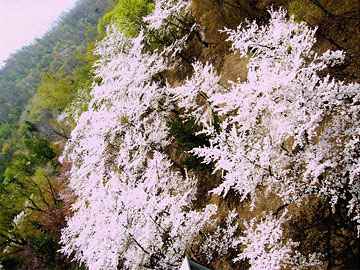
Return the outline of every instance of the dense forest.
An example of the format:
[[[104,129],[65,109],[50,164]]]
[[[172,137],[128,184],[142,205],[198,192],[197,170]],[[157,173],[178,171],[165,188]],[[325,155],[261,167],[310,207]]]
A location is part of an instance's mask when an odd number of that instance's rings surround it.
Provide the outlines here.
[[[185,256],[212,269],[359,269],[360,205],[360,6],[358,0],[208,0],[79,0],[73,9],[63,14],[44,36],[10,56],[0,74],[0,269],[88,269],[92,270],[131,269],[179,269]]]

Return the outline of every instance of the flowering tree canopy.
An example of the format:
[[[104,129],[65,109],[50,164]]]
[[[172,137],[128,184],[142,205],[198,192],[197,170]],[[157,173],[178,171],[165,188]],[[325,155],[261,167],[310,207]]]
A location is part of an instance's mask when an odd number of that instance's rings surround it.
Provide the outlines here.
[[[260,193],[277,195],[284,206],[302,202],[310,195],[327,199],[334,209],[340,199],[346,201],[349,215],[357,224],[360,233],[359,134],[359,85],[335,81],[328,76],[320,76],[319,72],[342,61],[345,55],[339,51],[328,51],[320,56],[312,50],[315,40],[315,32],[303,23],[297,24],[281,10],[270,11],[271,17],[268,25],[260,26],[255,22],[248,22],[235,30],[225,29],[234,51],[249,59],[247,80],[230,82],[230,88],[222,87],[211,63],[195,62],[193,75],[177,88],[158,83],[154,76],[167,69],[166,51],[145,52],[143,33],[136,38],[127,38],[114,27],[108,29],[107,37],[98,43],[96,52],[101,58],[96,64],[96,76],[101,82],[93,86],[89,109],[81,115],[65,149],[63,160],[69,160],[73,163],[70,186],[78,197],[73,209],[75,213],[62,233],[62,252],[71,255],[91,269],[116,269],[120,263],[126,269],[168,269],[178,266],[187,247],[192,244],[205,227],[216,224],[214,217],[217,207],[211,204],[201,209],[195,209],[197,178],[174,168],[166,150],[172,143],[166,123],[171,117],[171,108],[180,108],[184,117],[192,117],[203,129],[197,134],[206,134],[210,144],[195,147],[190,151],[221,174],[221,183],[209,193],[225,197],[232,191],[238,195],[238,204],[248,201],[255,207]],[[279,217],[278,213],[268,213],[244,223],[246,228],[239,237],[236,221],[237,214],[232,210],[227,216],[225,226],[216,228],[212,235],[205,236],[204,242],[213,248],[207,249],[203,245],[200,250],[224,255],[230,249],[238,251],[234,261],[247,260],[253,269],[279,269],[285,265],[304,269],[309,266],[320,267],[319,254],[312,254],[308,259],[296,250],[298,243],[289,240],[283,241],[283,226],[290,218],[286,212]],[[156,1],[154,14],[144,19],[157,30],[166,18],[155,16],[163,8],[169,16],[179,9],[189,8],[181,1]],[[210,261],[213,254],[205,254]]]
[[[223,175],[223,183],[211,192],[225,196],[231,188],[240,194],[242,200],[250,196],[255,204],[258,187],[265,186],[267,191],[279,195],[285,203],[290,203],[304,195],[311,194],[328,197],[333,207],[339,199],[351,198],[348,202],[349,213],[360,224],[359,213],[359,161],[358,157],[359,135],[359,85],[333,81],[329,75],[322,79],[318,73],[330,65],[340,63],[344,56],[341,51],[332,52],[328,51],[320,56],[310,49],[315,44],[314,31],[302,23],[295,23],[292,18],[286,20],[286,13],[282,10],[271,12],[271,19],[268,25],[260,27],[254,22],[240,27],[236,30],[225,30],[229,35],[229,41],[233,42],[232,48],[245,56],[249,56],[248,77],[245,82],[232,82],[231,88],[225,90],[218,86],[218,79],[208,64],[202,65],[198,63],[194,65],[195,75],[182,86],[173,91],[179,103],[194,114],[196,119],[205,127],[203,132],[211,136],[210,147],[199,147],[191,150],[207,163],[215,163],[215,171],[221,171]],[[222,119],[219,132],[213,128],[210,112],[214,112]],[[207,101],[202,109],[195,102],[196,94],[205,96]]]
[[[172,164],[162,150],[168,145],[166,123],[167,113],[157,111],[158,103],[164,94],[162,89],[152,80],[152,76],[166,67],[164,61],[158,53],[149,54],[143,53],[142,35],[135,39],[126,38],[116,28],[112,28],[105,39],[98,44],[97,52],[102,56],[98,63],[97,76],[102,78],[102,84],[94,87],[92,91],[93,98],[88,111],[82,114],[69,142],[65,150],[66,158],[72,160],[71,185],[79,199],[73,206],[75,213],[62,233],[63,252],[69,255],[75,252],[75,259],[85,264],[91,269],[116,269],[120,260],[128,269],[138,269],[138,267],[156,267],[164,269],[178,265],[187,246],[207,222],[217,207],[209,206],[202,212],[192,211],[192,203],[196,191],[195,180],[171,169]]]
[[[225,197],[231,189],[240,195],[240,202],[250,198],[254,209],[260,191],[264,186],[267,194],[275,194],[287,205],[297,202],[309,195],[327,198],[334,209],[339,200],[347,201],[348,214],[358,225],[358,235],[360,231],[359,143],[359,85],[342,83],[331,79],[329,75],[322,77],[318,74],[329,66],[340,63],[345,56],[339,51],[334,52],[328,51],[321,55],[316,54],[312,49],[315,42],[315,32],[303,23],[295,23],[293,18],[287,19],[285,10],[270,11],[271,17],[269,25],[261,26],[254,22],[241,25],[235,30],[224,29],[229,35],[228,41],[232,41],[232,49],[238,52],[244,57],[249,57],[248,76],[246,82],[231,82],[231,88],[220,87],[219,80],[210,64],[194,63],[194,76],[187,80],[184,85],[171,89],[178,104],[185,108],[185,112],[191,115],[205,128],[200,132],[210,136],[210,146],[195,147],[191,152],[202,158],[204,162],[215,166],[214,172],[222,172],[222,183],[211,192]],[[284,246],[280,249],[264,244],[267,259],[259,254],[251,254],[250,250],[261,251],[253,245],[261,245],[261,239],[265,241],[271,236],[257,226],[247,226],[247,237],[239,241],[247,246],[239,258],[248,258],[254,269],[270,269],[258,266],[261,257],[268,262],[279,262],[277,253],[282,251],[285,264],[287,251]],[[219,128],[214,127],[214,115],[220,119]],[[199,96],[206,100],[201,107],[198,103]],[[319,265],[314,254],[312,265]],[[275,234],[275,227],[266,231]],[[274,265],[271,269],[280,267]],[[304,258],[298,260],[304,262]]]

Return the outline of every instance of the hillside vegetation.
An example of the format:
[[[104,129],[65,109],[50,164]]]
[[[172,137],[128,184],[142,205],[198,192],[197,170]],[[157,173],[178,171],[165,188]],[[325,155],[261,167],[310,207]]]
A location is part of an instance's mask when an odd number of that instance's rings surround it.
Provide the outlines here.
[[[304,0],[212,1],[158,0],[132,0],[100,1],[82,0],[42,39],[12,57],[0,72],[0,95],[3,106],[0,134],[1,152],[0,219],[0,268],[9,269],[165,269],[178,269],[186,256],[212,269],[358,269],[360,225],[360,147],[359,8],[358,1]]]

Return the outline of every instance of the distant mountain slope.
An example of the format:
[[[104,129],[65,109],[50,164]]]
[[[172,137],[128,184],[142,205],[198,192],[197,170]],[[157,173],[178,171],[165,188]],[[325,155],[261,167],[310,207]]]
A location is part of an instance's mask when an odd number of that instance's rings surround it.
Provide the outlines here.
[[[96,30],[99,20],[105,13],[106,9],[110,6],[109,1],[105,0],[79,0],[73,9],[61,16],[56,25],[45,34],[41,39],[37,39],[34,44],[25,47],[10,56],[5,65],[0,71],[0,117],[1,121],[11,123],[17,122],[23,107],[35,92],[44,72],[56,73],[67,62],[67,66],[62,70],[67,74],[77,65],[72,55],[76,52],[84,52],[89,44],[97,34]]]

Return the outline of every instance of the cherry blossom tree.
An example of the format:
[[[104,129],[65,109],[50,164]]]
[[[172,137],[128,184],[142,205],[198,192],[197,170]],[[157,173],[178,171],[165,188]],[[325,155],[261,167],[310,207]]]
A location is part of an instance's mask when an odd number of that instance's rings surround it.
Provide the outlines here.
[[[295,250],[299,243],[293,242],[291,239],[284,242],[282,224],[288,220],[286,217],[287,212],[285,211],[279,218],[275,217],[272,213],[263,215],[266,217],[259,221],[254,218],[249,223],[245,222],[246,229],[243,236],[234,241],[234,245],[240,244],[244,246],[243,250],[234,261],[248,259],[251,266],[250,269],[258,270],[263,269],[283,269],[285,266],[292,269],[313,269],[322,269],[323,264],[320,259],[321,255],[316,253],[312,254],[307,258],[299,252]]]
[[[194,179],[175,170],[163,149],[169,144],[166,124],[167,112],[157,110],[159,101],[164,97],[164,90],[153,80],[153,76],[165,68],[166,63],[159,52],[145,53],[141,35],[135,39],[127,38],[114,27],[109,29],[107,37],[97,45],[97,53],[102,57],[97,64],[96,76],[102,78],[102,84],[94,86],[89,110],[81,115],[66,147],[64,159],[72,160],[71,186],[78,198],[73,207],[74,215],[68,222],[68,226],[62,232],[62,252],[68,255],[74,254],[75,259],[92,269],[116,269],[120,261],[126,269],[167,269],[178,266],[187,246],[192,243],[201,228],[206,225],[216,210],[216,206],[210,205],[202,211],[193,211],[192,202],[195,198],[196,183]]]
[[[180,1],[176,0],[172,0],[168,1],[164,0],[155,1],[155,7],[152,13],[144,18],[144,21],[148,23],[148,28],[152,30],[158,30],[162,34],[166,34],[168,27],[173,26],[178,24],[182,24],[181,17],[189,11],[190,5],[189,1],[180,0]]]
[[[293,203],[304,202],[304,197],[311,195],[326,198],[334,209],[339,199],[347,202],[348,214],[358,225],[358,235],[360,231],[359,138],[359,84],[349,84],[331,79],[330,75],[324,76],[318,75],[328,67],[343,62],[344,54],[340,51],[328,51],[321,55],[314,52],[312,48],[316,40],[314,36],[317,29],[311,29],[304,23],[295,23],[292,17],[287,19],[285,10],[270,11],[271,18],[268,24],[260,26],[255,22],[246,22],[235,30],[225,29],[234,51],[249,59],[247,81],[232,82],[229,88],[222,87],[211,65],[198,63],[194,64],[194,75],[181,86],[171,90],[175,101],[185,108],[185,113],[194,117],[204,128],[201,132],[210,136],[209,146],[196,147],[191,152],[202,159],[208,164],[214,164],[214,172],[222,172],[222,183],[211,192],[225,197],[231,189],[240,195],[240,203],[249,198],[254,209],[260,190],[266,189],[266,194],[275,194],[282,200],[284,207]],[[256,234],[265,232],[252,221],[245,232],[247,236],[240,241],[247,246],[239,258],[249,258],[252,266],[257,269],[259,255],[250,256],[251,250],[260,252],[254,245],[260,244],[258,237],[265,239],[270,236]],[[275,259],[281,253],[283,258],[295,245],[289,243],[279,249],[266,247],[268,258]],[[272,227],[281,225],[281,219],[271,219],[264,225]],[[218,129],[214,127],[214,115],[221,119]],[[272,234],[277,232],[270,228]]]
[[[199,26],[194,19],[191,9],[191,1],[181,0],[159,0],[155,2],[155,7],[151,14],[150,14],[144,18],[144,22],[148,25],[146,27],[149,37],[154,41],[167,46],[166,50],[171,53],[173,58],[176,54],[188,61],[189,61],[182,53],[183,48],[192,33],[194,33],[200,42],[207,47],[209,44],[203,40]]]

